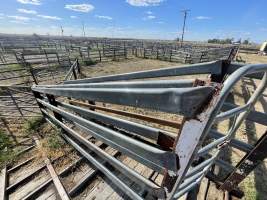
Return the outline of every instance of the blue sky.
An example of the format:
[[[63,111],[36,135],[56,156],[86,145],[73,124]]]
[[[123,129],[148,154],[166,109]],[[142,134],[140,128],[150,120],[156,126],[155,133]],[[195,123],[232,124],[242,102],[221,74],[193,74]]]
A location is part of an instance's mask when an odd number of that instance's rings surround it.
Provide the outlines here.
[[[184,9],[190,9],[187,22],[185,40],[206,40],[210,38],[221,38],[230,37],[246,39],[249,38],[253,41],[257,42],[261,42],[267,39],[267,18],[266,14],[267,2],[266,0],[206,0],[1,0],[0,15],[0,32],[3,33],[45,34],[58,35],[61,33],[60,26],[64,28],[64,35],[82,36],[82,24],[85,23],[85,28],[86,36],[143,38],[154,39],[173,39],[181,35],[183,15],[180,11]]]

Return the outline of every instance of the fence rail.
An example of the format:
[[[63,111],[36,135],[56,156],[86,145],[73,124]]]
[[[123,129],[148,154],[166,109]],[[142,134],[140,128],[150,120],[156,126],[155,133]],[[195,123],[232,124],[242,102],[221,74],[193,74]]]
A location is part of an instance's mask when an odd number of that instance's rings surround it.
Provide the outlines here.
[[[267,120],[267,114],[251,111],[254,105],[267,87],[267,64],[245,66],[232,64],[227,61],[216,61],[186,66],[108,76],[66,81],[60,85],[39,85],[31,87],[42,113],[46,119],[63,130],[62,135],[70,144],[132,199],[143,199],[148,195],[153,198],[176,199],[189,192],[199,184],[203,177],[207,177],[222,188],[232,192],[236,190],[236,185],[241,181],[235,181],[238,175],[245,177],[267,154],[266,145],[251,145],[234,138],[234,134],[244,120],[249,120],[266,125],[266,121],[260,121],[256,115],[262,115]],[[85,139],[84,135],[90,135],[140,163],[152,173],[156,173],[162,177],[159,185],[138,173],[122,162],[104,152],[93,143]],[[227,98],[236,83],[244,77],[256,77],[262,79],[261,83],[247,102],[242,107],[227,103]],[[219,158],[220,153],[229,146],[248,153],[263,150],[264,154],[259,155],[253,160],[248,173],[244,173],[235,169],[243,169],[241,164],[234,166]],[[170,124],[173,129],[173,123],[167,123],[163,126],[155,126],[155,123],[165,123],[160,119],[153,119],[152,115],[159,112],[170,117],[177,114],[182,117],[175,130],[167,128]],[[137,79],[156,78],[189,75],[210,74],[211,80],[135,80]],[[220,133],[213,129],[213,125],[230,118],[233,122],[228,132]],[[213,174],[210,169],[214,165],[218,166],[234,176],[222,179]],[[112,171],[88,153],[88,149],[92,151],[121,173],[120,177],[116,176]],[[150,114],[147,116],[123,111],[124,106],[141,109]],[[131,179],[143,189],[142,194],[138,193],[124,181],[124,177]],[[265,135],[259,144],[264,144],[266,139]],[[154,123],[142,123],[143,120],[152,122]],[[246,156],[241,163],[250,158]],[[109,107],[100,106],[101,102]],[[88,99],[89,103],[80,102]],[[139,121],[132,120],[132,118],[139,119]],[[92,106],[92,102],[98,104]]]
[[[237,46],[229,45],[219,46],[214,45],[186,44],[182,47],[177,43],[171,42],[155,42],[132,40],[120,40],[111,39],[107,40],[93,40],[81,41],[77,40],[67,41],[56,41],[53,43],[48,43],[48,41],[44,41],[30,45],[13,45],[3,42],[0,49],[0,64],[15,64],[25,62],[33,64],[47,64],[69,65],[71,60],[79,56],[80,61],[91,62],[116,61],[129,58],[136,57],[155,59],[163,60],[172,62],[187,63],[198,63],[212,61],[220,59],[227,59],[231,51],[238,48]]]
[[[30,86],[0,86],[0,117],[3,118],[7,119],[16,118],[23,118],[23,119],[41,116],[40,110],[35,99],[31,90]]]

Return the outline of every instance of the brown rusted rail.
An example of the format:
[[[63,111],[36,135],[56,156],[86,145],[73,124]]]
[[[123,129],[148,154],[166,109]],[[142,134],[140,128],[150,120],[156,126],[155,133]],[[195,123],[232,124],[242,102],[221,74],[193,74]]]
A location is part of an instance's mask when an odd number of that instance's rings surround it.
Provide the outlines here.
[[[83,106],[88,107],[92,109],[95,109],[104,111],[116,114],[121,115],[138,119],[143,120],[154,123],[179,129],[180,127],[181,129],[181,124],[173,121],[156,118],[144,115],[128,112],[115,109],[107,108],[102,106],[98,106],[90,104],[77,101],[71,100],[70,99],[69,103],[75,105]]]
[[[252,151],[248,152],[236,166],[235,170],[225,179],[223,184],[220,187],[220,189],[230,191],[234,190],[258,165],[262,163],[262,162],[267,156],[267,130],[264,135],[259,139],[255,145],[255,146]]]

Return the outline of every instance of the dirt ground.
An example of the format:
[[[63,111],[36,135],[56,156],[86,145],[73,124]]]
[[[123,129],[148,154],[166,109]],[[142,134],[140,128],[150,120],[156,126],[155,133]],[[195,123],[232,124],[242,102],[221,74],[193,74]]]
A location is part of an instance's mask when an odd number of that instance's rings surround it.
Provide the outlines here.
[[[256,54],[250,54],[240,53],[239,56],[241,56],[242,60],[246,61],[246,63],[267,63],[267,56],[263,56]]]
[[[86,74],[86,77],[93,77],[100,76],[117,74],[122,73],[132,72],[146,70],[162,68],[164,67],[177,66],[181,65],[182,64],[172,62],[168,62],[156,60],[146,59],[139,59],[135,58],[137,59],[130,59],[117,62],[106,62],[98,63],[95,65],[88,66],[82,68],[82,72]]]

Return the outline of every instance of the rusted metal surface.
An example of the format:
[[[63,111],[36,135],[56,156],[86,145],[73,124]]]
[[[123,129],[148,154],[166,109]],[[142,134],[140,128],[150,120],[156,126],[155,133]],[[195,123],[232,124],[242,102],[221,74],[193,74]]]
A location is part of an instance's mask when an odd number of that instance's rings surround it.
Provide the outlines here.
[[[261,164],[264,159],[267,158],[267,131],[257,142],[252,150],[244,156],[240,162],[236,165],[236,169],[225,179],[223,184],[220,187],[220,189],[229,191],[230,192],[238,186],[259,164]]]
[[[85,151],[84,146],[106,161],[124,175],[133,180],[154,198],[175,199],[187,193],[200,184],[203,177],[210,177],[210,169],[213,165],[217,165],[231,172],[234,168],[231,164],[218,159],[221,150],[230,145],[245,151],[251,151],[251,146],[234,139],[233,135],[248,116],[253,106],[265,89],[267,84],[267,72],[262,78],[261,82],[255,92],[244,106],[235,107],[228,110],[222,109],[226,99],[237,82],[243,77],[255,73],[267,71],[267,64],[242,66],[228,74],[232,67],[230,63],[219,61],[178,68],[169,68],[86,79],[67,82],[63,85],[36,86],[32,88],[42,112],[47,119],[64,130],[62,135],[75,149],[88,159],[118,187],[134,200],[143,198],[124,182],[117,179],[117,176]],[[120,152],[126,155],[159,174],[164,175],[163,180],[159,186],[155,186],[153,182],[132,171],[129,167],[107,154],[90,142],[86,141],[81,132],[86,135],[90,135]],[[151,117],[96,105],[70,100],[71,105],[64,103],[62,99],[67,99],[71,97],[80,100],[98,101],[104,103],[110,103],[162,111],[169,114],[183,114],[183,120],[181,124]],[[136,82],[128,85],[127,81],[137,79],[154,78],[195,74],[204,74],[203,73],[218,74],[218,81],[223,83],[215,83],[213,78],[210,83],[198,80],[188,88],[179,87],[170,89],[168,84],[160,88],[158,82],[139,81],[136,89]],[[169,134],[163,131],[152,129],[146,125],[141,125],[135,122],[110,116],[106,113],[112,113],[179,129],[179,134]],[[234,123],[226,134],[210,134],[213,125],[228,118]],[[181,99],[193,102],[183,104],[179,103]],[[234,179],[242,180],[244,177],[234,175]],[[227,63],[227,67],[223,69],[223,63]],[[195,103],[196,97],[202,101]],[[99,114],[98,110],[108,112]],[[114,82],[123,79],[123,83]],[[49,100],[43,98],[41,96],[47,96]],[[153,100],[147,97],[153,95]],[[161,102],[166,97],[168,101]],[[100,87],[103,80],[104,87]],[[83,109],[78,106],[90,108]],[[258,162],[256,159],[253,167]],[[224,185],[221,181],[218,185]],[[82,147],[78,142],[83,143]],[[105,88],[105,84],[110,86]],[[188,107],[183,109],[183,105]],[[147,130],[148,135],[144,134]],[[218,180],[217,176],[214,181]],[[110,87],[114,84],[114,88]]]
[[[177,122],[173,121],[156,118],[150,116],[138,114],[136,113],[128,112],[116,109],[109,108],[101,106],[94,105],[82,102],[71,100],[69,102],[74,105],[84,106],[98,110],[104,111],[120,115],[128,117],[130,117],[146,121],[159,124],[162,125],[171,127],[179,129],[181,126],[181,124]]]
[[[181,131],[179,135],[179,139],[176,144],[174,149],[176,153],[179,157],[180,168],[176,175],[175,181],[171,187],[169,187],[168,179],[165,181],[166,187],[169,193],[169,198],[177,198],[181,197],[184,193],[180,193],[176,190],[184,191],[179,188],[181,182],[187,180],[183,177],[185,177],[188,171],[190,164],[193,160],[195,155],[198,148],[197,147],[203,138],[203,133],[210,119],[211,114],[218,101],[218,94],[215,94],[212,100],[201,114],[194,119],[185,120]],[[205,177],[205,172],[202,173],[201,178]],[[173,179],[174,177],[170,178]],[[190,185],[186,186],[189,187]],[[211,162],[210,165],[211,167]]]

